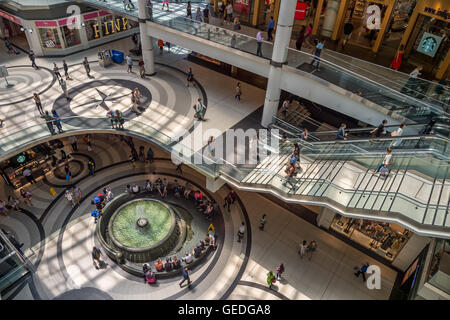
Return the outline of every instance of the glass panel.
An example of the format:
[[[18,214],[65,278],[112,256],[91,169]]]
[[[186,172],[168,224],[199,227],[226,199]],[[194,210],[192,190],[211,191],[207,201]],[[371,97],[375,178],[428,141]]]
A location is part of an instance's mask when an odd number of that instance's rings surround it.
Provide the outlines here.
[[[41,40],[41,46],[46,49],[53,49],[62,48],[60,39],[58,35],[57,28],[38,28],[38,32]]]

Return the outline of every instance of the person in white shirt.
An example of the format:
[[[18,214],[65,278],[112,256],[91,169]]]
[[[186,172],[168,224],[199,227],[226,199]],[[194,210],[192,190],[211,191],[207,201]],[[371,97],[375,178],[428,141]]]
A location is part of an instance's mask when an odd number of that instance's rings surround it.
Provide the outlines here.
[[[298,253],[302,259],[305,254],[307,249],[307,242],[308,241],[304,240],[303,241],[300,245],[300,247]]]
[[[32,184],[37,182],[35,180],[30,169],[29,168],[25,168],[23,171],[23,175],[27,180],[27,181],[31,183]]]
[[[204,112],[206,108],[202,102],[202,99],[200,98],[198,98],[198,100],[195,106],[195,110],[196,114],[198,120],[204,121]]]
[[[231,0],[226,7],[226,19],[227,23],[231,23],[233,14],[233,6],[231,2]]]
[[[246,229],[245,224],[243,221],[241,225],[239,228],[238,232],[237,236],[238,234],[238,240],[236,241],[241,242],[241,240],[244,236],[245,230]]]
[[[390,147],[387,148],[387,153],[384,157],[382,164],[377,168],[376,173],[381,172],[382,168],[387,168],[389,164],[390,166],[392,162],[392,148]]]
[[[256,55],[262,57],[262,42],[264,39],[260,30],[257,34],[256,39],[257,37],[257,51]]]
[[[132,70],[133,62],[131,57],[129,53],[126,57],[126,62],[128,67],[127,70],[128,73],[132,73]]]
[[[65,195],[65,197],[71,205],[73,207],[75,206],[75,202],[74,199],[73,194],[70,190],[66,190]]]
[[[403,123],[401,124],[400,124],[399,128],[393,132],[392,133],[391,135],[394,137],[398,137],[402,136],[404,128],[407,126],[405,125],[407,124]],[[402,141],[402,139],[398,138],[394,140],[393,141],[390,146],[392,147],[396,147],[400,145]]]
[[[417,80],[418,76],[420,76],[422,71],[423,67],[419,65],[419,66],[414,69],[409,75],[409,78],[407,82],[401,90],[401,93],[405,93],[408,94],[415,91],[415,87]]]
[[[186,252],[185,255],[186,256],[182,258],[183,261],[188,264],[192,262],[193,260],[193,256],[188,252]]]

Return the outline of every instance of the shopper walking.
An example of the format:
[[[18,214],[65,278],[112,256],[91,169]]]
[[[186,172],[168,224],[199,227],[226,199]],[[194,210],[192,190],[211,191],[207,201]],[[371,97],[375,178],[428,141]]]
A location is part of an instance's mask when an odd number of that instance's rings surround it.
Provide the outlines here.
[[[231,24],[232,19],[233,15],[233,6],[231,1],[229,1],[226,7],[226,19],[227,23]]]
[[[91,159],[89,159],[88,162],[87,166],[91,176],[94,176],[95,174],[95,162]]]
[[[316,55],[315,56],[309,65],[314,66],[314,62],[318,62],[317,63],[315,70],[319,72],[320,72],[320,67],[319,69],[320,63],[320,58],[322,50],[324,47],[325,41],[322,39],[320,39],[317,44],[316,47],[314,55]]]
[[[101,250],[94,246],[91,253],[94,265],[94,266],[98,271],[101,267],[102,265],[101,254],[102,256]]]
[[[278,264],[276,276],[277,281],[279,279],[280,279],[282,274],[284,273],[285,269],[284,265],[282,262],[279,266]]]
[[[366,280],[366,273],[370,265],[367,261],[366,263],[361,266],[358,271],[353,274],[357,277],[359,277],[360,274],[362,274],[363,281],[365,282]],[[355,268],[357,268],[356,266]]]
[[[198,100],[195,106],[194,105],[195,113],[195,118],[200,121],[204,121],[204,115],[206,110],[206,106],[202,103],[202,99],[200,98],[198,98]]]
[[[299,51],[301,51],[302,46],[305,39],[305,33],[306,29],[305,26],[302,26],[302,28],[298,35],[297,39],[296,40],[296,49]]]
[[[303,240],[301,244],[300,243],[298,253],[300,256],[300,258],[303,258],[307,250],[307,241],[305,240]]]
[[[124,120],[122,112],[120,110],[116,109],[115,113],[116,125],[118,125],[118,129],[124,129],[124,124],[125,120]]]
[[[53,66],[53,71],[58,80],[61,78],[61,73],[60,75],[59,69],[55,62],[53,64],[54,68]]]
[[[68,71],[68,66],[65,60],[62,60],[64,73],[65,73],[66,80],[69,80],[70,78]]]
[[[311,241],[307,248],[307,252],[308,258],[310,261],[312,258],[313,253],[315,252],[317,248],[317,244],[315,240]]]
[[[380,138],[383,133],[383,136],[386,132],[385,131],[385,127],[387,123],[387,121],[388,120],[384,119],[379,126],[374,129],[369,133],[370,135],[374,134],[376,136],[374,137]]]
[[[46,112],[40,117],[43,118],[46,122],[46,124],[51,134],[54,135],[55,133],[55,131],[53,123],[53,119],[50,115],[48,111],[44,111]]]
[[[409,74],[409,78],[407,82],[403,87],[401,90],[401,93],[409,94],[415,91],[417,91],[416,88],[417,79],[420,74],[421,76],[421,72],[423,68],[421,65],[419,65]]]
[[[264,231],[264,227],[267,221],[266,218],[266,214],[263,214],[262,218],[260,220],[260,224],[259,229],[262,231]]]
[[[397,138],[393,140],[390,146],[391,147],[397,147],[401,144],[402,140],[402,139],[398,137],[402,136],[404,129],[406,126],[406,124],[405,123],[401,123],[398,129],[392,132],[391,135],[392,137],[396,137]]]
[[[32,196],[33,195],[29,192],[24,190],[25,189],[20,189],[20,194],[23,200],[27,205],[32,206],[32,200],[31,202]]]
[[[160,10],[164,10],[164,7],[167,6],[167,11],[169,11],[169,0],[163,0],[163,2],[162,9]]]
[[[345,123],[342,123],[339,129],[335,139],[338,140],[347,140],[347,132],[346,134],[345,130],[347,127]]]
[[[77,137],[75,136],[70,136],[68,140],[71,145],[73,152],[78,152]]]
[[[35,102],[37,108],[40,114],[43,115],[44,113],[42,106],[41,100],[38,94],[36,93],[33,94],[33,99]]]
[[[39,70],[39,67],[36,65],[35,60],[36,58],[34,53],[31,49],[28,55],[29,58],[31,62],[32,67],[37,70]]]
[[[395,56],[392,61],[391,66],[394,70],[398,71],[400,68],[402,64],[402,60],[404,53],[404,46],[405,45],[401,44]]]
[[[272,41],[273,39],[272,34],[274,29],[275,23],[274,18],[272,15],[268,24],[267,30],[268,36],[268,41]]]
[[[236,100],[240,101],[242,99],[240,98],[242,93],[241,88],[240,82],[238,82],[236,86],[236,90],[235,99]]]
[[[142,113],[138,110],[137,105],[136,96],[134,95],[134,91],[131,92],[131,98],[130,96],[131,102],[131,111],[137,114],[138,115],[139,115]]]
[[[67,100],[70,100],[70,98],[68,93],[67,84],[66,82],[62,77],[59,82],[62,90],[63,90],[65,96]]]
[[[351,21],[351,19],[344,24],[344,38],[342,42],[342,48],[344,49],[347,43],[350,38],[353,31],[354,27]]]
[[[193,282],[190,279],[189,274],[189,270],[186,266],[186,268],[182,269],[182,280],[179,284],[180,288],[181,288],[183,283],[186,281],[188,282],[188,286]]]
[[[209,24],[209,6],[210,5],[206,4],[204,9],[203,10],[203,21],[208,24]]]
[[[144,62],[142,58],[140,58],[139,63],[138,62],[140,77],[143,79],[145,79],[145,71]]]
[[[191,83],[195,88],[196,85],[194,80],[194,76],[192,70],[192,68],[189,68],[187,75],[187,86],[188,88]]]
[[[84,67],[87,75],[89,79],[90,77],[91,79],[90,71],[90,67],[87,57],[84,57],[83,64]]]
[[[72,208],[74,207],[76,203],[75,202],[73,195],[73,194],[70,190],[66,190],[65,193],[65,197],[67,201],[68,201]]]
[[[54,123],[55,124],[57,128],[59,133],[62,133],[63,131],[61,123],[61,119],[56,111],[56,110],[53,109],[52,112],[52,116]]]
[[[274,282],[275,284],[276,280],[276,277],[271,270],[270,272],[269,270],[269,273],[267,273],[267,284],[269,285],[269,289],[271,289]]]
[[[257,50],[256,55],[261,57],[263,56],[262,53],[262,42],[264,39],[262,35],[262,33],[260,30],[257,34],[256,39],[257,37]]]
[[[73,192],[72,190],[74,198],[74,199],[76,203],[76,204],[80,205],[81,201],[82,194],[81,189],[77,186],[73,186]]]
[[[133,73],[132,70],[133,62],[131,57],[129,53],[128,53],[126,57],[127,68],[127,72],[129,73]]]
[[[186,10],[187,14],[186,17],[191,18],[189,19],[193,19],[192,14],[192,12],[191,1],[188,1]]]
[[[237,234],[238,238],[237,242],[241,242],[241,240],[244,236],[245,232],[245,224],[246,223],[242,222],[241,226],[240,226]]]
[[[195,17],[195,21],[199,22],[203,22],[203,15],[201,11],[201,8],[199,7],[198,6],[196,12]]]
[[[389,167],[392,163],[392,148],[390,147],[389,146],[386,150],[386,154],[385,154],[382,162],[378,167],[375,172],[376,173],[380,172],[383,173],[387,173],[389,172],[388,165]]]

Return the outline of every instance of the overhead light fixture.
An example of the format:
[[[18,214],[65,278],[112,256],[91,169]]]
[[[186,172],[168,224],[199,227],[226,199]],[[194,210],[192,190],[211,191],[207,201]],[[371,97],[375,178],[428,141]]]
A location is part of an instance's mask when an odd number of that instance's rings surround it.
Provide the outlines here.
[[[20,29],[22,32],[25,31],[25,30],[22,26]]]
[[[30,28],[28,31],[31,33],[33,32],[33,29]]]
[[[85,27],[85,23],[83,21],[81,24],[82,27]]]

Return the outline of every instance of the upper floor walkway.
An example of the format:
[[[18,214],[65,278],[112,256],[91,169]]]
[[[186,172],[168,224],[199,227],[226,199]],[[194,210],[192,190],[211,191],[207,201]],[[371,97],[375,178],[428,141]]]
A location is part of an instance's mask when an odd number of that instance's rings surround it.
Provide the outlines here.
[[[322,54],[320,72],[311,66],[314,55],[291,48],[286,48],[287,63],[283,67],[283,74],[280,86],[284,90],[371,124],[375,125],[383,118],[389,118],[395,123],[407,120],[424,123],[433,118],[441,122],[448,123],[448,116],[450,92],[446,87],[439,95],[438,84],[421,79],[411,80],[406,74],[328,50]],[[148,35],[159,38],[263,76],[268,77],[273,48],[273,42],[264,41],[262,45],[262,57],[256,56],[257,44],[255,36],[257,30],[245,27],[245,32],[241,30],[233,31],[231,25],[221,26],[220,20],[212,17],[208,24],[185,17],[185,3],[171,3],[170,10],[161,10],[161,3],[154,3],[152,18],[147,14]],[[119,13],[133,19],[138,19],[137,5],[132,9],[125,8],[123,2],[118,0],[110,0],[106,2],[95,0],[78,0],[99,8]],[[204,5],[192,4],[194,17],[197,6],[203,9]]]

